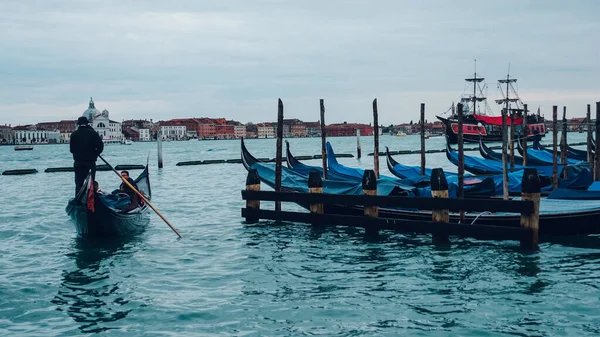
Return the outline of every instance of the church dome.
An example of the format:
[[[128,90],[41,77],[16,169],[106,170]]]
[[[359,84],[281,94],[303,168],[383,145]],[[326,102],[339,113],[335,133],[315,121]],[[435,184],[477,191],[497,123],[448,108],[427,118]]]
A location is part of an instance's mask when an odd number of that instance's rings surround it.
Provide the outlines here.
[[[101,115],[100,111],[95,108],[94,102],[92,98],[90,98],[89,106],[87,110],[84,111],[82,116],[86,117],[90,123],[91,122],[92,122],[94,118]]]

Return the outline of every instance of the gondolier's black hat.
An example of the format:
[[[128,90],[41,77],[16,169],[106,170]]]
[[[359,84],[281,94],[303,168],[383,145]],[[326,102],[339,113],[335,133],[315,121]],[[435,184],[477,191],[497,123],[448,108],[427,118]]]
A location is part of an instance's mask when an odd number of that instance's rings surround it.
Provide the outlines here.
[[[84,116],[80,116],[82,117],[79,117],[77,121],[77,125],[88,125],[89,123],[88,119]]]

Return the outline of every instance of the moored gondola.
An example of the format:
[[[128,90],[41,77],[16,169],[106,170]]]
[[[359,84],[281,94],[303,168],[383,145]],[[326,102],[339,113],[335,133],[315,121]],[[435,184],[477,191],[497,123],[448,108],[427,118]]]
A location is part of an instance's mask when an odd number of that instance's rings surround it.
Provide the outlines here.
[[[595,200],[582,200],[575,204],[571,204],[562,200],[541,200],[540,205],[540,214],[539,221],[540,235],[559,235],[600,233],[600,226],[597,221],[600,216],[600,207]],[[496,213],[492,214],[484,212],[485,213],[466,213],[464,222],[475,226],[480,225],[488,225],[510,227],[519,227],[520,214]],[[378,216],[382,218],[415,220],[420,221],[431,221],[432,215],[430,211],[423,211],[412,209],[400,209],[380,207]],[[284,169],[282,173],[282,192],[299,192],[304,193],[308,192],[307,183],[308,179],[304,176],[295,174],[290,170]],[[347,188],[351,182],[347,182],[323,180],[323,193],[361,194],[359,182],[355,189]],[[324,210],[326,214],[364,215],[364,207],[360,205],[345,206],[336,204],[326,204]],[[248,169],[257,169],[260,180],[269,186],[274,186],[275,180],[274,165],[256,162],[252,167],[244,166]],[[450,213],[450,222],[457,223],[460,217],[458,213]],[[391,195],[387,193],[380,193],[380,187],[387,187],[378,185],[378,195]],[[310,207],[306,204],[299,204],[306,209]],[[385,192],[391,192],[387,188]],[[244,147],[245,153],[249,155]]]
[[[528,165],[530,161],[542,162],[549,163],[546,165],[552,165],[553,159],[553,155],[552,151],[541,150],[537,150],[533,148],[528,148],[527,155]],[[581,160],[572,159],[567,156],[567,165],[583,164]],[[521,143],[517,141],[517,147],[518,151],[521,156],[523,155],[523,147]],[[557,164],[562,165],[560,155],[559,154],[557,158]]]
[[[135,232],[143,228],[148,222],[148,214],[149,204],[143,203],[138,207],[126,213],[120,213],[120,207],[129,204],[129,198],[121,194],[109,194],[95,193],[93,190],[91,174],[89,175],[80,191],[77,193],[76,197],[70,200],[67,205],[66,210],[75,226],[78,235],[83,238],[98,238],[117,237],[127,235]],[[147,200],[151,200],[151,191],[148,170],[148,166],[146,166],[142,173],[135,180],[139,191],[145,196]]]

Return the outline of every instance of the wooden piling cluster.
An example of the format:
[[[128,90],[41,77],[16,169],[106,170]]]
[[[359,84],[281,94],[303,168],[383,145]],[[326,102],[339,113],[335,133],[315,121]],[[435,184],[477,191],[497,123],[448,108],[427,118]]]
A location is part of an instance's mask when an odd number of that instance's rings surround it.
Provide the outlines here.
[[[496,240],[518,240],[523,248],[537,248],[539,227],[539,210],[540,182],[536,169],[527,169],[523,177],[522,186],[522,200],[448,199],[448,186],[442,169],[435,169],[431,181],[433,198],[390,196],[377,196],[377,181],[373,170],[366,170],[363,177],[363,195],[346,195],[322,193],[322,182],[319,174],[313,173],[308,180],[309,193],[265,191],[261,191],[257,183],[258,176],[256,170],[251,170],[248,174],[246,189],[242,191],[242,199],[246,201],[246,207],[240,211],[248,224],[261,219],[307,223],[311,224],[351,226],[365,228],[367,235],[377,234],[381,230],[392,230],[401,232],[430,233],[434,243],[448,243],[450,235]],[[488,211],[497,212],[520,213],[520,226],[494,226],[451,222],[449,213],[461,211],[478,212]],[[423,211],[431,210],[431,221],[414,220],[400,217],[386,217],[387,211],[382,217],[382,210],[389,210],[394,208],[415,209]],[[260,209],[260,201],[291,202],[307,206],[311,213]],[[357,206],[362,206],[362,211],[358,212]]]

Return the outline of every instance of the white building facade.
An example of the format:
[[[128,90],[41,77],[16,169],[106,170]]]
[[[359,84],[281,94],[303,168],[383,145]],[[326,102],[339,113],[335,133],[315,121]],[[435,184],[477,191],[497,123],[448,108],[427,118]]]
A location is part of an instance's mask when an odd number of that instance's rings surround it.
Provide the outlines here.
[[[186,134],[186,126],[184,125],[176,125],[174,126],[161,126],[160,129],[161,134],[163,139],[176,140],[181,140],[185,138]]]
[[[70,132],[62,132],[64,133],[60,133],[60,142],[63,143],[68,143],[70,142],[70,138],[72,133]]]
[[[262,124],[257,124],[257,137],[260,138],[275,138],[275,129],[273,126]]]
[[[33,130],[15,130],[15,143],[20,144],[50,143],[59,143],[61,138],[59,131]]]
[[[244,125],[235,125],[234,128],[234,138],[239,138],[246,137],[246,126]]]
[[[149,141],[151,140],[150,135],[150,130],[148,129],[138,129],[139,136],[139,140],[142,141]]]

